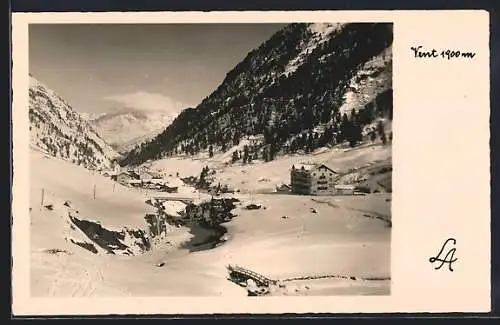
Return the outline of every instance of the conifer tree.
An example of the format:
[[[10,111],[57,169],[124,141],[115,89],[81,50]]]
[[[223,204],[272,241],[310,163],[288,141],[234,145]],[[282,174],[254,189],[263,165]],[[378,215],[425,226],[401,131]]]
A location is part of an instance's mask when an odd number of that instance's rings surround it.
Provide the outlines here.
[[[262,150],[262,156],[264,161],[267,162],[269,161],[270,157],[269,152],[267,146]]]
[[[232,154],[232,162],[234,163],[239,159],[238,155],[238,152],[236,151],[235,150]]]
[[[249,150],[248,145],[246,145],[244,146],[243,163],[248,163],[249,161]]]
[[[274,160],[276,155],[277,147],[276,149],[276,145],[273,141],[273,143],[271,143],[269,150],[269,160]]]

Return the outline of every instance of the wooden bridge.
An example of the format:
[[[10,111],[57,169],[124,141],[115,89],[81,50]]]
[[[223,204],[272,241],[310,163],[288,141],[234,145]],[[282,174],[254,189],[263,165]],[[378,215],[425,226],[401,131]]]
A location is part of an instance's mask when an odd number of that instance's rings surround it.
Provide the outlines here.
[[[191,197],[187,197],[171,196],[151,196],[150,198],[151,200],[155,200],[160,202],[171,201],[180,201],[186,203],[192,203],[195,199]]]
[[[242,282],[250,279],[254,280],[257,285],[261,286],[265,286],[276,285],[277,281],[269,278],[263,275],[257,273],[248,269],[235,265],[228,265],[227,268],[229,270],[231,279],[238,282]]]

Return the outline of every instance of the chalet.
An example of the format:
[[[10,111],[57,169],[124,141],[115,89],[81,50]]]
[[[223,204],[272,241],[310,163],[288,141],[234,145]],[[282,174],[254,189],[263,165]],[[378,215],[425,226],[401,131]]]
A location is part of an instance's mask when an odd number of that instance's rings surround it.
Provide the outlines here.
[[[107,177],[111,177],[115,179],[121,172],[121,168],[119,165],[115,164],[116,165],[112,165],[111,168],[103,170],[101,172],[102,175]]]
[[[285,184],[280,184],[282,185],[277,185],[276,188],[276,192],[280,192],[284,193],[286,192],[290,192],[291,189],[289,185]]]
[[[137,171],[133,170],[129,170],[125,173],[127,174],[134,179],[139,180],[140,180],[140,175]]]
[[[354,195],[355,191],[355,186],[353,185],[335,185],[334,188],[335,189],[333,194],[338,195]]]
[[[106,177],[110,177],[117,176],[117,173],[113,170],[105,170],[101,171],[101,174]]]
[[[163,176],[163,173],[161,171],[157,170],[155,171],[149,170],[148,173],[154,178],[160,178],[160,180]]]
[[[128,184],[129,181],[135,178],[127,172],[122,172],[117,175],[116,176],[116,181],[122,184]]]
[[[162,185],[149,182],[145,183],[141,183],[142,187],[148,189],[160,190],[162,187]]]
[[[149,182],[153,179],[153,175],[145,171],[142,171],[138,173],[139,177],[140,180],[144,182]]]
[[[324,164],[300,164],[298,165],[293,165],[291,171],[291,189],[293,193],[308,195],[331,195],[335,194],[335,178],[338,173]]]
[[[129,179],[127,182],[128,185],[134,187],[142,187],[142,183],[143,184],[141,180],[133,179]]]
[[[178,187],[174,186],[163,185],[162,187],[161,185],[161,190],[168,193],[177,193],[178,191]]]
[[[164,185],[165,183],[165,181],[163,179],[154,177],[155,178],[153,178],[148,182],[150,183],[158,185]]]

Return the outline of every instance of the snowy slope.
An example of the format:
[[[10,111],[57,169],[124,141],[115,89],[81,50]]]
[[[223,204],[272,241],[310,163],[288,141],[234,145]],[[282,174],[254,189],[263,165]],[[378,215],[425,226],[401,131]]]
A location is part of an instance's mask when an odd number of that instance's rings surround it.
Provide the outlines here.
[[[234,211],[238,215],[226,224],[228,231],[225,243],[214,249],[190,253],[179,246],[193,236],[183,227],[174,229],[166,234],[166,242],[140,254],[122,255],[123,250],[115,249],[116,254],[109,254],[96,243],[96,237],[86,235],[83,230],[98,229],[98,224],[108,231],[123,232],[147,228],[143,217],[150,211],[144,201],[146,197],[144,193],[120,186],[103,177],[84,168],[33,150],[30,157],[31,169],[30,177],[31,291],[32,296],[85,297],[136,296],[246,296],[245,290],[227,280],[226,265],[238,264],[277,279],[321,275],[344,276],[349,278],[286,282],[284,295],[388,294],[390,290],[390,230],[384,221],[373,217],[378,216],[390,219],[390,204],[387,193],[362,197],[334,197],[336,198],[281,195],[236,195],[243,203]],[[376,157],[366,151],[360,152],[346,153],[344,164],[349,165]],[[77,214],[78,219],[92,221],[91,227],[79,227],[67,217]],[[245,210],[247,201],[257,201],[266,206],[265,210]],[[184,205],[173,201],[165,210],[175,215]],[[126,236],[121,242],[131,248],[137,247],[134,236]],[[93,253],[79,246],[93,244],[97,251]],[[260,167],[261,172],[271,170],[274,162]],[[41,206],[41,189],[45,189],[44,202]],[[96,198],[93,198],[93,185],[97,185]],[[155,265],[163,261],[166,265],[160,268]],[[98,238],[107,232],[95,232]],[[329,153],[334,157],[344,157],[344,155]],[[368,281],[363,278],[376,278],[381,280]]]
[[[350,80],[348,91],[343,95],[344,103],[339,109],[341,113],[349,112],[353,109],[359,110],[369,103],[374,101],[376,96],[388,90],[392,89],[392,50],[388,48],[381,53],[365,63]]]
[[[53,156],[62,158],[69,161],[92,169],[105,168],[111,165],[111,161],[120,155],[106,143],[87,122],[76,112],[71,107],[65,100],[52,90],[30,75],[29,102],[30,135],[31,143],[35,147],[39,148],[47,152]]]
[[[128,295],[128,288],[108,282],[110,276],[116,279],[127,272],[121,263],[129,255],[143,254],[160,242],[153,242],[145,215],[157,211],[145,203],[146,199],[145,193],[124,187],[90,170],[32,149],[30,153],[30,220],[31,270],[32,296],[59,296]],[[173,244],[178,236],[179,241],[189,240],[189,235],[185,229],[169,231],[169,241]],[[133,274],[138,270],[132,267],[129,274]]]
[[[85,117],[89,122],[99,133],[106,141],[120,152],[125,152],[132,149],[136,145],[149,140],[161,132],[171,123],[175,116],[161,111],[141,112],[141,111],[119,110],[121,111],[111,113],[91,114],[86,113]]]
[[[300,45],[301,50],[297,56],[291,60],[289,62],[285,68],[284,74],[288,76],[290,74],[296,71],[299,66],[302,65],[308,54],[312,52],[316,48],[320,45],[327,41],[329,36],[336,31],[342,30],[342,24],[335,24],[315,23],[307,25],[307,29],[312,33],[311,37],[302,42]]]
[[[211,158],[201,154],[195,157],[179,157],[156,160],[152,164],[151,169],[168,171],[172,173],[179,173],[180,177],[198,176],[204,166],[216,171],[214,177],[214,184],[228,185],[235,190],[239,190],[243,193],[267,193],[274,192],[277,186],[290,183],[290,169],[293,165],[307,162],[314,163],[325,163],[339,173],[340,177],[339,182],[345,184],[364,185],[368,183],[372,184],[371,188],[384,192],[387,191],[372,183],[383,177],[391,179],[392,171],[392,149],[390,145],[383,146],[380,142],[373,144],[365,144],[355,148],[321,148],[308,155],[297,154],[281,156],[271,162],[264,162],[260,160],[255,160],[249,164],[243,164],[239,163],[228,165],[230,157],[225,153],[216,154]],[[384,167],[390,168],[390,171],[378,174],[378,170]],[[229,152],[239,148],[234,146]]]

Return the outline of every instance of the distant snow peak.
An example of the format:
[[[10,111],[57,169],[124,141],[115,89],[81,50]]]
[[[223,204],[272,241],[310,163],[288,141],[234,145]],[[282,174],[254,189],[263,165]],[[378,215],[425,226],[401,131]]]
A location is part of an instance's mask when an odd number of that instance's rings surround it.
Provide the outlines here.
[[[158,93],[153,93],[145,91],[137,91],[130,93],[113,95],[105,97],[106,100],[117,103],[119,106],[112,111],[105,113],[87,113],[86,117],[91,124],[96,128],[104,139],[120,152],[130,151],[136,145],[152,138],[165,129],[187,105],[168,96]]]
[[[97,118],[91,119],[90,122],[99,132],[104,139],[120,152],[130,151],[134,146],[152,138],[165,129],[173,120],[178,115],[175,113],[157,111],[126,110],[101,115]]]

